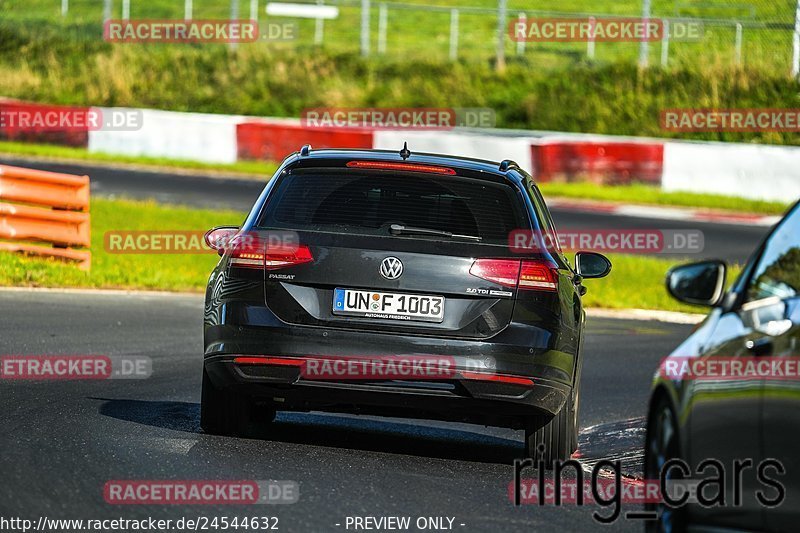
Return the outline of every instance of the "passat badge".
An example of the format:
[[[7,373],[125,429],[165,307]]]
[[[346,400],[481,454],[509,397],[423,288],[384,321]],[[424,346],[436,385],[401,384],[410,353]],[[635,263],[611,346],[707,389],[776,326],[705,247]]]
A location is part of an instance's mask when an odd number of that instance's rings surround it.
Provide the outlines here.
[[[381,262],[379,270],[380,274],[385,278],[391,280],[399,278],[403,272],[403,264],[397,257],[387,257]]]

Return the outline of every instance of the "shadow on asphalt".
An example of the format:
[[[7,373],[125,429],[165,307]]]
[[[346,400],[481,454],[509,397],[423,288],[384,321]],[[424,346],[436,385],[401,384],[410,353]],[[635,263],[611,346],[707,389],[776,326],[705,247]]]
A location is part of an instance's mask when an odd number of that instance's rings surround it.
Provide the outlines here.
[[[370,418],[348,417],[324,414],[280,412],[274,423],[261,435],[256,436],[259,440],[330,447],[486,463],[512,464],[513,460],[524,455],[523,441],[462,430],[410,424]],[[89,399],[103,401],[98,411],[102,415],[125,421],[163,429],[193,433],[200,436],[199,446],[205,440],[224,438],[204,434],[199,426],[200,408],[199,403],[163,401],[125,400],[93,397]]]

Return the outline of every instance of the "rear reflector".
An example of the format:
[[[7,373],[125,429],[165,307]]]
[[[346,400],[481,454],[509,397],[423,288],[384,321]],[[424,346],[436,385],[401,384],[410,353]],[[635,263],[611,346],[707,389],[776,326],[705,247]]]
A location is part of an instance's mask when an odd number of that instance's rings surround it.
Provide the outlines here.
[[[557,287],[557,275],[556,270],[550,263],[542,261],[503,259],[477,259],[470,268],[470,275],[508,287],[526,290],[534,290],[555,291]]]
[[[302,366],[305,361],[301,359],[282,358],[270,357],[243,356],[234,358],[234,363],[238,364],[257,365],[289,366]]]
[[[370,169],[391,170],[413,172],[417,172],[432,173],[446,175],[455,175],[456,171],[450,168],[437,166],[405,163],[398,163],[374,161],[349,161],[346,166],[352,168]]]
[[[472,372],[460,372],[464,379],[473,380],[497,382],[530,387],[534,387],[534,383],[532,379],[513,376],[484,373]]]

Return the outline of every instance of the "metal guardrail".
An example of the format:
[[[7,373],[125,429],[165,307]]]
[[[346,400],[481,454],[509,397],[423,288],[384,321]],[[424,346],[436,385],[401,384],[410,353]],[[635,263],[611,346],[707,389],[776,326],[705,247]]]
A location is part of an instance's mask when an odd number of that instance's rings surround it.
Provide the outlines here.
[[[10,166],[0,165],[0,250],[53,257],[79,262],[80,269],[89,270],[91,261],[91,250],[75,248],[90,248],[90,216],[89,211],[90,181],[88,176],[76,176]],[[35,243],[48,243],[49,246]]]

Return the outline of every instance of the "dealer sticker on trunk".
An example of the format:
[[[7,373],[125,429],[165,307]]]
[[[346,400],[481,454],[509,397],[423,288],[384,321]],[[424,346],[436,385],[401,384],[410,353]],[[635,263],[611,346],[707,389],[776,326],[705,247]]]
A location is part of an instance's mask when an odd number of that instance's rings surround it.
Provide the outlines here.
[[[441,296],[393,293],[336,288],[334,292],[333,303],[333,314],[367,318],[415,321],[442,322],[444,315],[444,302],[445,298]]]

